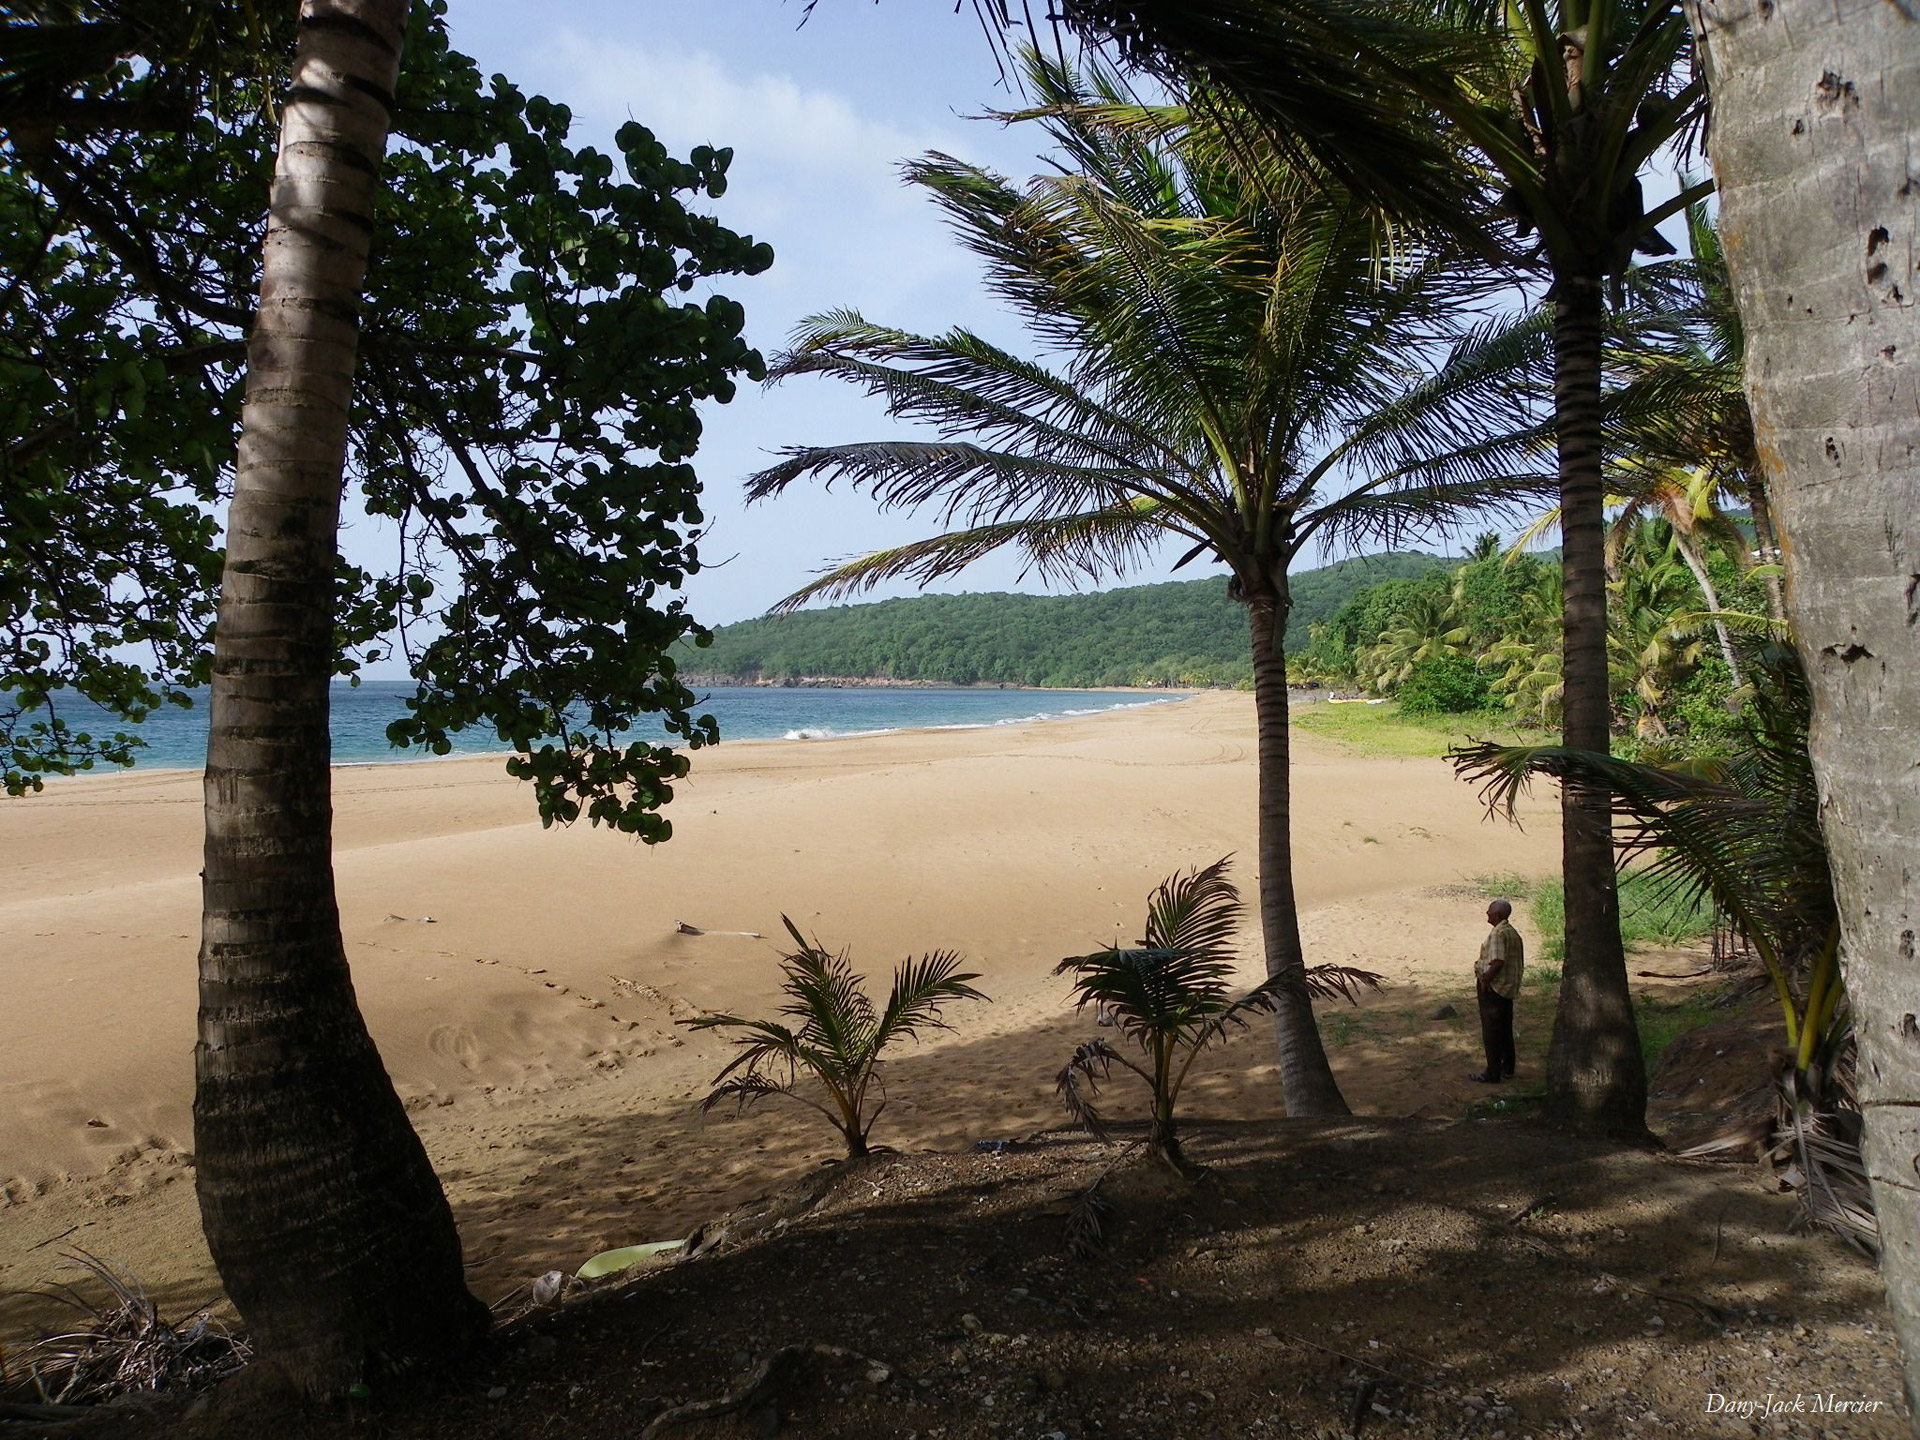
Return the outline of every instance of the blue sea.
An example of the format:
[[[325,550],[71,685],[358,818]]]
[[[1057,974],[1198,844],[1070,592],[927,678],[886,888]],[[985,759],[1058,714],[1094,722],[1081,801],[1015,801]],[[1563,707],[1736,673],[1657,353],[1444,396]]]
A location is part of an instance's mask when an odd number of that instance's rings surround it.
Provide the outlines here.
[[[713,715],[724,740],[782,740],[799,742],[913,729],[963,729],[1042,721],[1166,703],[1186,698],[1189,692],[1127,693],[1061,690],[719,687],[698,692],[703,700],[695,712]],[[331,722],[334,763],[366,763],[433,758],[421,750],[396,750],[386,740],[386,725],[405,714],[403,700],[415,691],[410,681],[368,681],[357,687],[335,685],[331,698]],[[164,707],[136,730],[148,743],[135,757],[138,768],[199,768],[204,764],[207,734],[206,696],[200,693],[192,710]],[[103,712],[70,700],[60,712],[74,728],[106,733],[122,728]],[[456,753],[500,752],[507,748],[490,729],[480,728],[453,737]],[[662,730],[633,731],[637,739],[665,738]]]

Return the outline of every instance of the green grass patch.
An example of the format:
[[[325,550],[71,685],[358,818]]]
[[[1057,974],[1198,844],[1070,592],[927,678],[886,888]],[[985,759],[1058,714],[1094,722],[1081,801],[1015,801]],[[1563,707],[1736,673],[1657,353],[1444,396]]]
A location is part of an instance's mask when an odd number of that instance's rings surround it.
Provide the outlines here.
[[[1669,1001],[1643,996],[1635,1001],[1636,1022],[1647,1073],[1651,1077],[1668,1048],[1685,1034],[1726,1017],[1728,1012],[1720,1002],[1723,997],[1720,991],[1692,994],[1681,1000]]]
[[[1380,705],[1336,704],[1320,703],[1295,707],[1291,712],[1292,728],[1317,737],[1336,741],[1367,753],[1409,757],[1440,757],[1450,748],[1471,740],[1487,739],[1508,743],[1521,743],[1521,736],[1502,715],[1483,713],[1473,714],[1404,716],[1395,702]]]
[[[1675,945],[1688,943],[1709,932],[1712,924],[1711,906],[1674,893],[1669,885],[1633,870],[1620,877],[1621,937],[1628,950],[1640,945]],[[1476,882],[1487,895],[1529,901],[1531,928],[1539,935],[1538,960],[1555,967],[1565,958],[1565,896],[1563,884],[1557,879],[1535,881],[1513,874],[1479,876]]]

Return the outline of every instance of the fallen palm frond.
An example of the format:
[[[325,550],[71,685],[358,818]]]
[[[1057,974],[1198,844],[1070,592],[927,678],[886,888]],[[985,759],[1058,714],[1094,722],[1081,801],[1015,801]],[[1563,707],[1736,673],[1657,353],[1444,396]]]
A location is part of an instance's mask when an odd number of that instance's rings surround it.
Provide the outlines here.
[[[1067,1247],[1075,1256],[1088,1257],[1098,1254],[1105,1244],[1105,1221],[1111,1207],[1100,1191],[1105,1178],[1104,1174],[1078,1194],[1069,1209],[1066,1228]]]
[[[106,1288],[107,1298],[96,1304],[68,1285],[57,1284],[42,1292],[81,1313],[85,1322],[35,1341],[23,1355],[24,1378],[43,1404],[58,1406],[96,1405],[134,1395],[198,1390],[243,1369],[252,1354],[245,1340],[226,1333],[203,1312],[182,1327],[166,1320],[143,1288],[131,1275],[77,1247],[63,1257]]]

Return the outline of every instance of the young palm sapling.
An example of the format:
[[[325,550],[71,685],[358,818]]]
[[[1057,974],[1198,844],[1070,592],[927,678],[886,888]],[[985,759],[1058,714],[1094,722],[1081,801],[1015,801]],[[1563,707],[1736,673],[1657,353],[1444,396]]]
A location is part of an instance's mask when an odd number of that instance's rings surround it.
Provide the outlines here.
[[[1203,1049],[1250,1013],[1271,1012],[1285,986],[1300,986],[1309,996],[1354,998],[1360,986],[1379,987],[1380,975],[1353,967],[1324,965],[1306,968],[1303,976],[1276,975],[1235,999],[1229,990],[1236,963],[1233,941],[1244,907],[1227,874],[1231,856],[1163,881],[1149,899],[1145,935],[1136,948],[1113,948],[1060,961],[1055,974],[1071,974],[1078,1008],[1091,1004],[1144,1053],[1138,1062],[1102,1037],[1080,1045],[1056,1078],[1056,1091],[1071,1115],[1093,1135],[1104,1138],[1107,1126],[1091,1100],[1116,1063],[1139,1076],[1152,1091],[1152,1110],[1146,1142],[1147,1152],[1187,1174],[1175,1124],[1175,1106],[1189,1071]]]
[[[680,1022],[690,1028],[736,1030],[739,1053],[718,1073],[704,1109],[731,1099],[741,1108],[772,1096],[786,1096],[820,1111],[839,1130],[851,1159],[868,1154],[867,1137],[885,1104],[883,1083],[878,1102],[869,1106],[880,1078],[880,1055],[893,1041],[915,1038],[923,1028],[951,1029],[938,1013],[943,1002],[987,997],[969,984],[978,973],[960,971],[961,956],[942,950],[898,965],[885,1007],[877,1012],[845,953],[832,954],[805,939],[788,917],[781,918],[798,949],[782,958],[782,990],[789,998],[778,1013],[793,1024],[721,1014]],[[802,1093],[796,1087],[809,1075],[826,1094],[825,1102]]]

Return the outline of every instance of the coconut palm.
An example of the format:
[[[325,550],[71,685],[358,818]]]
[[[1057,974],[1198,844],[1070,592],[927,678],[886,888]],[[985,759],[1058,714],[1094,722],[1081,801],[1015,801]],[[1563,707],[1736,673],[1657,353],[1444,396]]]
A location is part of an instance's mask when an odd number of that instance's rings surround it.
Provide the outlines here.
[[[1363,5],[1327,0],[1061,0],[1062,18],[1084,34],[1116,39],[1130,58],[1179,84],[1197,78],[1248,108],[1274,146],[1309,151],[1368,195],[1406,215],[1421,204],[1405,177],[1377,184],[1372,159],[1383,145],[1400,145],[1405,176],[1452,165],[1463,175],[1497,176],[1516,240],[1534,247],[1512,257],[1550,282],[1565,576],[1564,732],[1567,745],[1604,752],[1608,744],[1601,390],[1605,293],[1638,248],[1671,254],[1653,227],[1710,188],[1701,184],[1648,211],[1638,175],[1653,156],[1704,120],[1705,77],[1690,73],[1692,42],[1680,0],[1550,0],[1518,6],[1466,0],[1430,9]],[[1562,797],[1568,947],[1549,1063],[1548,1111],[1564,1121],[1615,1134],[1643,1133],[1646,1085],[1627,984],[1607,810],[1571,791]],[[1325,95],[1345,89],[1374,110],[1398,110],[1399,123],[1364,112],[1343,127],[1326,124]],[[1406,116],[1437,116],[1445,136],[1432,144],[1406,138]],[[1456,233],[1473,218],[1467,204],[1429,218]]]
[[[196,1185],[207,1242],[224,1284],[259,1348],[304,1393],[336,1397],[373,1375],[458,1350],[485,1330],[489,1313],[467,1290],[459,1240],[445,1196],[357,1008],[341,936],[332,871],[328,691],[334,651],[336,540],[363,275],[408,6],[405,0],[305,0],[271,198],[219,603],[205,785],[206,834],[194,1121]]]
[[[1092,1097],[1116,1064],[1140,1077],[1152,1092],[1151,1114],[1145,1144],[1147,1153],[1185,1174],[1187,1168],[1176,1130],[1176,1105],[1188,1074],[1204,1049],[1251,1014],[1272,1011],[1285,987],[1298,982],[1320,997],[1354,999],[1360,986],[1378,988],[1380,976],[1354,967],[1327,965],[1310,966],[1298,980],[1276,974],[1235,998],[1229,985],[1236,967],[1234,941],[1243,914],[1239,893],[1227,876],[1231,856],[1167,879],[1150,896],[1145,931],[1137,947],[1115,947],[1061,961],[1054,973],[1071,975],[1078,1008],[1091,1004],[1142,1052],[1140,1062],[1102,1038],[1081,1044],[1056,1078],[1056,1091],[1075,1120],[1101,1139],[1108,1131]]]
[[[1920,1206],[1913,1203],[1912,1157],[1920,1151],[1920,1046],[1914,1043],[1915,868],[1905,859],[1920,852],[1920,768],[1913,765],[1913,736],[1920,731],[1920,667],[1912,662],[1919,563],[1911,520],[1920,488],[1920,322],[1910,258],[1920,243],[1920,188],[1913,184],[1913,138],[1920,133],[1920,32],[1912,8],[1857,0],[1783,0],[1770,6],[1702,6],[1693,13],[1714,72],[1713,164],[1720,184],[1729,269],[1743,324],[1755,428],[1767,436],[1768,501],[1786,545],[1787,611],[1809,672],[1817,720],[1808,740],[1826,801],[1822,816],[1844,925],[1843,968],[1859,1028],[1861,1104],[1871,1119],[1865,1142],[1883,1230],[1882,1269],[1905,1358],[1907,1393],[1920,1395]],[[1782,204],[1782,195],[1819,186],[1824,177],[1841,177],[1845,196],[1871,197],[1870,206]]]
[[[1679,622],[1687,614],[1694,580],[1679,555],[1673,531],[1661,522],[1622,522],[1614,525],[1609,547],[1617,556],[1616,576],[1610,587],[1609,622],[1609,665],[1613,693],[1631,704],[1636,736],[1642,740],[1664,739],[1668,732],[1661,712],[1670,694],[1698,662],[1702,646],[1695,629]]]
[[[842,313],[808,322],[774,376],[831,375],[883,398],[894,416],[932,424],[937,437],[796,448],[748,483],[754,499],[775,495],[802,477],[853,482],[886,507],[937,506],[962,529],[845,563],[784,603],[862,590],[888,578],[940,579],[1003,547],[1024,553],[1033,572],[1055,580],[1119,574],[1168,537],[1225,565],[1249,616],[1258,725],[1260,902],[1268,973],[1297,981],[1305,971],[1291,871],[1285,642],[1289,567],[1312,546],[1393,540],[1467,511],[1540,494],[1550,478],[1523,468],[1537,445],[1507,378],[1528,344],[1508,331],[1458,341],[1435,372],[1416,364],[1440,339],[1461,283],[1441,263],[1413,254],[1382,267],[1371,252],[1370,218],[1347,200],[1307,181],[1256,195],[1168,139],[1104,126],[1088,107],[1124,98],[1108,76],[1082,81],[1035,57],[1028,78],[1067,170],[1018,191],[1003,178],[939,154],[908,166],[909,178],[932,193],[962,241],[985,260],[990,284],[1060,362],[1042,365],[964,331],[915,335]],[[1276,991],[1281,1077],[1289,1113],[1345,1113],[1302,984]]]
[[[1609,404],[1609,449],[1619,459],[1611,486],[1663,515],[1690,539],[1695,528],[1742,556],[1747,543],[1724,514],[1727,501],[1748,508],[1766,571],[1770,608],[1776,619],[1784,615],[1784,600],[1777,569],[1780,552],[1744,385],[1744,336],[1718,231],[1702,202],[1686,210],[1690,254],[1635,268],[1625,279],[1628,307],[1617,315],[1608,363],[1616,378]],[[1702,580],[1712,610],[1721,608],[1708,580]]]
[[[1538,568],[1534,586],[1522,596],[1504,634],[1490,645],[1481,663],[1485,669],[1501,671],[1490,686],[1517,722],[1552,726],[1560,721],[1563,686],[1563,655],[1560,641],[1563,618],[1562,570],[1557,564]]]
[[[1816,1219],[1871,1244],[1875,1223],[1859,1155],[1860,1113],[1853,1096],[1850,1022],[1838,966],[1838,913],[1827,849],[1820,822],[1821,798],[1806,745],[1812,706],[1806,677],[1791,647],[1776,640],[1742,637],[1753,690],[1741,718],[1742,737],[1731,758],[1662,767],[1561,747],[1474,746],[1452,754],[1458,771],[1481,782],[1489,807],[1509,813],[1528,777],[1542,774],[1609,794],[1620,822],[1623,860],[1646,859],[1648,873],[1695,897],[1709,898],[1751,939],[1781,1006],[1790,1059],[1780,1075],[1781,1103],[1772,1139],[1792,1163],[1802,1201]]]
[[[1374,642],[1356,657],[1358,678],[1377,693],[1388,693],[1398,688],[1422,661],[1461,653],[1469,639],[1469,629],[1461,622],[1458,596],[1424,592],[1415,595],[1391,625],[1381,631]]]
[[[946,1001],[988,998],[969,983],[979,975],[960,970],[961,956],[945,950],[897,966],[886,1005],[877,1011],[845,953],[835,954],[810,941],[783,915],[783,922],[797,948],[782,959],[782,989],[789,998],[779,1013],[797,1025],[719,1013],[680,1023],[693,1029],[736,1030],[739,1052],[718,1074],[703,1107],[709,1109],[730,1099],[742,1108],[772,1097],[787,1097],[820,1111],[841,1135],[850,1160],[869,1154],[868,1135],[886,1105],[880,1069],[882,1052],[899,1041],[915,1038],[924,1029],[950,1029],[938,1013]],[[813,1099],[796,1088],[804,1077],[824,1091],[825,1102]]]

